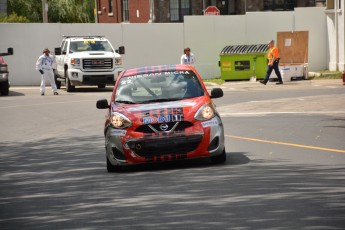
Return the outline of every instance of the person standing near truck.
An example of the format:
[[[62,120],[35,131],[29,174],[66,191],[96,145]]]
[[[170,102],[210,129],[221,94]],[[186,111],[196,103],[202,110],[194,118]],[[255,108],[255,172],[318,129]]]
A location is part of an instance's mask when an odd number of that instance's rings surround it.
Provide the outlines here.
[[[41,55],[38,59],[36,63],[36,70],[40,71],[41,77],[41,79],[40,92],[43,97],[45,94],[45,88],[46,82],[48,79],[51,85],[52,89],[54,95],[58,95],[57,88],[54,77],[54,73],[53,70],[56,69],[56,62],[54,57],[50,54],[50,50],[46,47],[43,51],[43,55]]]
[[[275,47],[274,42],[274,40],[271,40],[268,44],[269,50],[267,54],[268,62],[268,66],[265,78],[263,79],[265,80],[260,80],[260,83],[266,85],[273,70],[273,68],[278,78],[278,82],[275,84],[283,84],[283,83],[280,71],[279,70],[279,60],[280,60],[279,56],[279,52],[277,47]]]
[[[187,47],[184,49],[184,53],[181,57],[181,64],[190,65],[194,66],[196,59],[195,61],[195,57],[193,53],[191,53],[191,51],[189,47]]]

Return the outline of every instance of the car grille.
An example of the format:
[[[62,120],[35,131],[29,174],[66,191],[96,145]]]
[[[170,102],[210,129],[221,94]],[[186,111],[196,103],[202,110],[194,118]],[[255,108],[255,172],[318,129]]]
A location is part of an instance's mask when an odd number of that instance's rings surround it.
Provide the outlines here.
[[[105,70],[109,70],[113,68],[113,59],[109,58],[105,59],[83,59],[83,69],[88,70],[101,69]]]
[[[149,134],[155,133],[155,130],[159,132],[181,132],[185,130],[185,129],[193,126],[193,124],[187,121],[182,121],[178,122],[171,122],[165,123],[167,126],[166,130],[162,130],[160,126],[163,124],[159,123],[160,124],[142,125],[140,126],[134,131]],[[178,123],[176,127],[175,128],[176,123]],[[174,129],[172,128],[175,127]]]
[[[147,139],[133,140],[127,142],[130,149],[141,157],[150,158],[174,154],[185,154],[194,150],[198,147],[202,140],[203,136],[201,135],[195,135],[191,136],[182,136],[166,138]]]

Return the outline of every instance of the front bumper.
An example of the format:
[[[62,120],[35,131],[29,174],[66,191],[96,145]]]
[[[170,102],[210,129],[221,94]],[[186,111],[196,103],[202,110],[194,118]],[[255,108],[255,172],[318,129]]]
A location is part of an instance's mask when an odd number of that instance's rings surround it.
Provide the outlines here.
[[[101,71],[89,72],[83,71],[80,69],[75,69],[69,68],[68,71],[68,76],[70,80],[72,85],[94,85],[107,84],[114,85],[114,83],[119,75],[124,70],[122,67],[118,67],[111,71],[105,71],[99,72]]]
[[[222,154],[224,147],[224,129],[220,118],[215,117],[216,125],[205,127],[202,126],[202,122],[196,122],[193,127],[188,128],[183,132],[179,132],[168,134],[138,135],[138,132],[130,131],[122,131],[109,127],[106,132],[105,141],[106,154],[111,164],[116,165],[122,165],[166,161],[205,157],[210,157]]]

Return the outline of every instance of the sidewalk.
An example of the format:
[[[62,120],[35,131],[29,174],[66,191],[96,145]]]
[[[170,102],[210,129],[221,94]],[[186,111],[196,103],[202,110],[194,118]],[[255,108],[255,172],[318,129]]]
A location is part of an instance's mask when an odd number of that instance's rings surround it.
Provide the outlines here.
[[[289,89],[298,87],[302,88],[307,87],[327,86],[332,87],[344,87],[345,90],[345,85],[343,85],[342,79],[323,79],[321,80],[299,80],[284,82],[284,84],[282,85],[276,85],[275,82],[268,82],[266,86],[262,84],[258,81],[254,82],[255,81],[228,81],[220,85],[212,82],[204,82],[205,86],[209,89],[216,88],[221,88],[225,91],[234,90],[253,90],[276,89]]]

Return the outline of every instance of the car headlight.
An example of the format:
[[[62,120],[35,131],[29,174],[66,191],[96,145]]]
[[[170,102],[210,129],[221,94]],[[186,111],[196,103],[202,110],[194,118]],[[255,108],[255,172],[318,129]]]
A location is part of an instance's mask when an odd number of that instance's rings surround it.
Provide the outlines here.
[[[78,58],[72,58],[71,61],[71,65],[80,65],[80,59]]]
[[[122,65],[122,58],[115,58],[115,65]]]
[[[125,116],[122,114],[115,112],[113,113],[112,114],[110,120],[111,125],[115,127],[115,128],[122,129],[129,127],[132,125],[131,121]]]
[[[201,120],[203,121],[212,119],[215,115],[216,114],[215,110],[212,105],[208,104],[204,104],[206,105],[201,106],[196,113],[194,117],[197,120]]]

